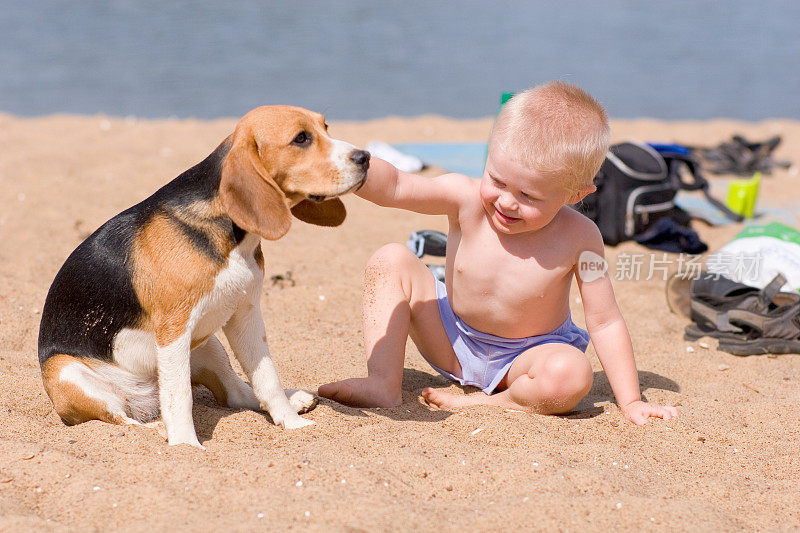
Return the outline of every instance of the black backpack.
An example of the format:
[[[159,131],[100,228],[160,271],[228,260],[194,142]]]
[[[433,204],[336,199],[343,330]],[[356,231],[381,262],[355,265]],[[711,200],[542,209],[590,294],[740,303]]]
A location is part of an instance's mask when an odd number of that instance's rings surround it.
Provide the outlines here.
[[[632,142],[624,142],[611,146],[604,162],[594,181],[597,190],[574,207],[596,223],[606,244],[613,245],[635,238],[661,217],[672,217],[679,225],[688,226],[691,216],[675,204],[675,197],[679,190],[701,190],[709,201],[733,220],[741,221],[743,217],[734,213],[708,193],[709,183],[702,177],[698,164],[681,145],[658,145],[658,150],[651,145]],[[682,176],[685,167],[694,181],[684,182]]]

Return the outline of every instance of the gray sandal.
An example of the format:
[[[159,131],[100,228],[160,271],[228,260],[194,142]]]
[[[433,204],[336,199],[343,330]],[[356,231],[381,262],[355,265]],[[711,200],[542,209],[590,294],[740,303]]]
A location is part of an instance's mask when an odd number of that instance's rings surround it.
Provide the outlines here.
[[[800,353],[800,292],[780,292],[787,279],[779,273],[765,288],[760,290],[725,280],[722,285],[723,289],[713,288],[711,292],[724,292],[720,296],[707,293],[692,294],[690,306],[690,316],[695,323],[685,327],[684,339],[696,340],[704,336],[719,338],[719,349],[735,355],[744,355]]]
[[[684,336],[685,340],[696,340],[701,337],[706,336],[717,338],[730,337],[736,338],[747,333],[746,329],[731,321],[732,312],[746,312],[754,315],[747,315],[746,319],[752,320],[757,314],[777,312],[800,302],[800,294],[779,291],[786,284],[786,278],[779,273],[765,288],[759,289],[738,283],[720,276],[717,280],[702,279],[692,282],[692,290],[689,315],[694,323],[686,327]]]
[[[719,349],[735,355],[784,354],[800,353],[800,301],[793,304],[760,311],[753,311],[742,309],[734,309],[728,312],[729,321],[743,330],[743,334],[720,337]]]

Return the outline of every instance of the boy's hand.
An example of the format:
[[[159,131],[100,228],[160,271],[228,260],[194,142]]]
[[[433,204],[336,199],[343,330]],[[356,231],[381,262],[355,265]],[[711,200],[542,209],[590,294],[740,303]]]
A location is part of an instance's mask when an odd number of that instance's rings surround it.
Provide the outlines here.
[[[676,408],[671,406],[664,406],[643,402],[645,401],[637,400],[621,408],[625,416],[634,423],[638,425],[642,425],[646,423],[649,417],[655,417],[667,420],[678,416],[678,412]]]

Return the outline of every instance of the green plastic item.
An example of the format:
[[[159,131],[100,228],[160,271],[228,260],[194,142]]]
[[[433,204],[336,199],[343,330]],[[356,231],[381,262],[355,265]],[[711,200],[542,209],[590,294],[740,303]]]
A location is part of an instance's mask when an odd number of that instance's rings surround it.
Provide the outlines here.
[[[512,92],[502,92],[500,99],[500,105],[497,112],[498,115],[503,106],[516,94]],[[484,160],[488,159],[488,143],[487,145]]]
[[[729,184],[726,205],[733,211],[747,218],[753,218],[757,198],[762,175],[761,172],[756,172],[751,179],[745,180],[734,180]]]

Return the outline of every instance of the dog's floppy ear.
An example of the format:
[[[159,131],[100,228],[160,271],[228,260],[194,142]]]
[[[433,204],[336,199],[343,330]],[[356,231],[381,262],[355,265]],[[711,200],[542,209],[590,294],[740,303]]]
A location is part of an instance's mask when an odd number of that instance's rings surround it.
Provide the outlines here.
[[[346,215],[345,206],[339,198],[333,198],[318,203],[308,200],[304,200],[291,208],[291,213],[298,219],[311,224],[322,226],[340,226],[345,219]]]
[[[268,240],[277,240],[287,232],[291,225],[291,218],[285,195],[271,176],[259,157],[256,144],[251,135],[243,135],[243,139],[234,137],[234,142],[222,165],[220,184],[220,198],[229,217],[244,230],[255,233]]]

